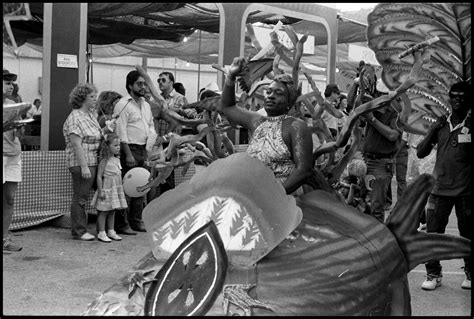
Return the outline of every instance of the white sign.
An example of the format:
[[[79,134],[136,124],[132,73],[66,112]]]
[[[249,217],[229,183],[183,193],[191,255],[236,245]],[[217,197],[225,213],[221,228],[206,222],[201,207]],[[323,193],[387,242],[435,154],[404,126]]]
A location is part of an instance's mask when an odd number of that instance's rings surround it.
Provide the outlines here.
[[[272,29],[265,28],[257,26],[254,26],[254,30],[256,39],[258,40],[262,47],[266,47],[267,45],[271,43],[271,39],[270,34],[272,31]],[[276,32],[278,36],[279,42],[289,49],[293,49],[293,44],[291,40],[288,36],[286,32],[281,30],[279,30]],[[303,46],[303,54],[314,54],[314,36],[308,35],[308,39],[305,42]],[[297,33],[298,38],[300,40],[303,35]]]
[[[348,59],[351,61],[356,61],[358,62],[362,60],[373,65],[377,65],[378,66],[380,65],[376,59],[375,53],[369,48],[351,44],[349,44],[348,51]]]
[[[78,68],[78,66],[77,55],[57,54],[57,67],[66,68]]]

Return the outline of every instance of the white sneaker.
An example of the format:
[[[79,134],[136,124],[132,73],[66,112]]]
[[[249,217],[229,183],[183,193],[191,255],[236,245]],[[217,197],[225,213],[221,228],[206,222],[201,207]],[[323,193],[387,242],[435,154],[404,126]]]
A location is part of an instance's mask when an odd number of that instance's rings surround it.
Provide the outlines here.
[[[122,238],[116,234],[115,230],[110,230],[107,232],[107,236],[111,239],[118,241],[122,240]]]
[[[106,235],[105,231],[103,232],[99,232],[97,236],[98,240],[104,242],[111,242],[112,240]]]
[[[428,274],[427,277],[427,278],[422,284],[421,288],[424,290],[433,290],[440,286],[441,286],[442,275],[437,276]]]
[[[85,233],[80,237],[79,238],[80,240],[87,241],[91,241],[95,239],[95,236],[87,232]]]
[[[469,289],[470,291],[471,287],[471,278],[470,274],[466,273],[466,279],[462,282],[461,287],[461,288],[465,289]]]
[[[421,222],[417,230],[419,232],[425,231],[426,229],[426,224],[423,224]]]

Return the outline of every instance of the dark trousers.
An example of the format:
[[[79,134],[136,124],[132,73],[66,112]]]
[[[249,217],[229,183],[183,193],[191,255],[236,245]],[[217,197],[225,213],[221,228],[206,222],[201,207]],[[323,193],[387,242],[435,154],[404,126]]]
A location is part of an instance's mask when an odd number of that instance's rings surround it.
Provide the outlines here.
[[[373,175],[375,178],[371,184],[372,189],[369,193],[371,211],[371,215],[383,223],[385,218],[384,209],[386,202],[388,189],[391,185],[391,181],[393,176],[393,159],[389,158],[374,159],[370,159],[366,158],[367,171],[367,175]]]
[[[429,197],[426,211],[427,215],[426,219],[427,223],[427,233],[444,233],[453,207],[455,208],[459,232],[461,236],[472,240],[471,229],[470,231],[471,219],[471,203],[470,196],[464,196],[452,197],[435,195],[431,194]],[[432,260],[425,263],[426,270],[428,274],[437,275],[441,274],[442,268],[440,262],[437,260]],[[464,258],[465,268],[465,272],[470,271],[470,257]]]
[[[402,145],[402,147],[395,157],[395,173],[397,184],[397,199],[400,198],[407,187],[407,179],[406,181],[408,162],[408,147]],[[392,202],[392,190],[389,186],[387,195],[388,197],[387,201],[390,205]]]
[[[91,178],[87,179],[82,178],[81,173],[81,169],[78,165],[74,167],[70,167],[69,170],[72,176],[73,186],[73,194],[70,211],[71,215],[71,230],[72,236],[76,238],[80,237],[87,232],[88,218],[86,207],[91,189],[93,189],[96,180],[97,166],[88,166],[91,173]]]
[[[123,210],[117,210],[117,214],[115,216],[115,230],[127,230],[131,228],[129,227],[135,228],[143,224],[142,213],[144,206],[145,195],[141,197],[127,197],[128,208]],[[144,167],[144,165],[147,154],[146,155],[145,145],[129,144],[130,151],[135,159],[136,165],[135,167]],[[135,168],[127,166],[125,153],[121,150],[120,158],[122,169],[122,178],[130,169]]]

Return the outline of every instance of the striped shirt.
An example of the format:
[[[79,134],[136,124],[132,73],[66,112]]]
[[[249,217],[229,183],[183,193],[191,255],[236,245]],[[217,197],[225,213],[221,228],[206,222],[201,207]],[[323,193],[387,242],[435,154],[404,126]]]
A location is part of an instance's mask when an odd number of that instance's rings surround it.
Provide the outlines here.
[[[84,112],[74,108],[67,118],[63,126],[63,134],[65,139],[66,145],[65,151],[66,155],[66,159],[69,167],[79,166],[79,162],[76,154],[74,151],[71,141],[70,134],[77,134],[81,139],[81,145],[83,149],[86,162],[88,166],[98,166],[98,156],[99,148],[103,135],[97,119],[97,112]]]
[[[114,117],[119,115],[116,131],[118,136],[119,136],[120,142],[131,144],[146,145],[147,139],[151,132],[155,133],[153,117],[149,103],[142,98],[139,99],[139,105],[130,95],[126,95],[117,103],[114,109]]]

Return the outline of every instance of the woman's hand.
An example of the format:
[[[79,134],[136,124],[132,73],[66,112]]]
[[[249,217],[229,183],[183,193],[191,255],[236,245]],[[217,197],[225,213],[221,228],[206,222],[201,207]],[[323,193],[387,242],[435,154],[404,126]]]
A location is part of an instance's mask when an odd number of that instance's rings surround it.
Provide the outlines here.
[[[241,57],[238,57],[234,58],[233,62],[229,69],[227,73],[227,77],[231,79],[231,80],[235,80],[236,76],[242,73],[248,62],[246,58]]]
[[[81,175],[83,179],[88,179],[92,177],[91,174],[89,167],[85,166],[87,167],[81,167]]]

